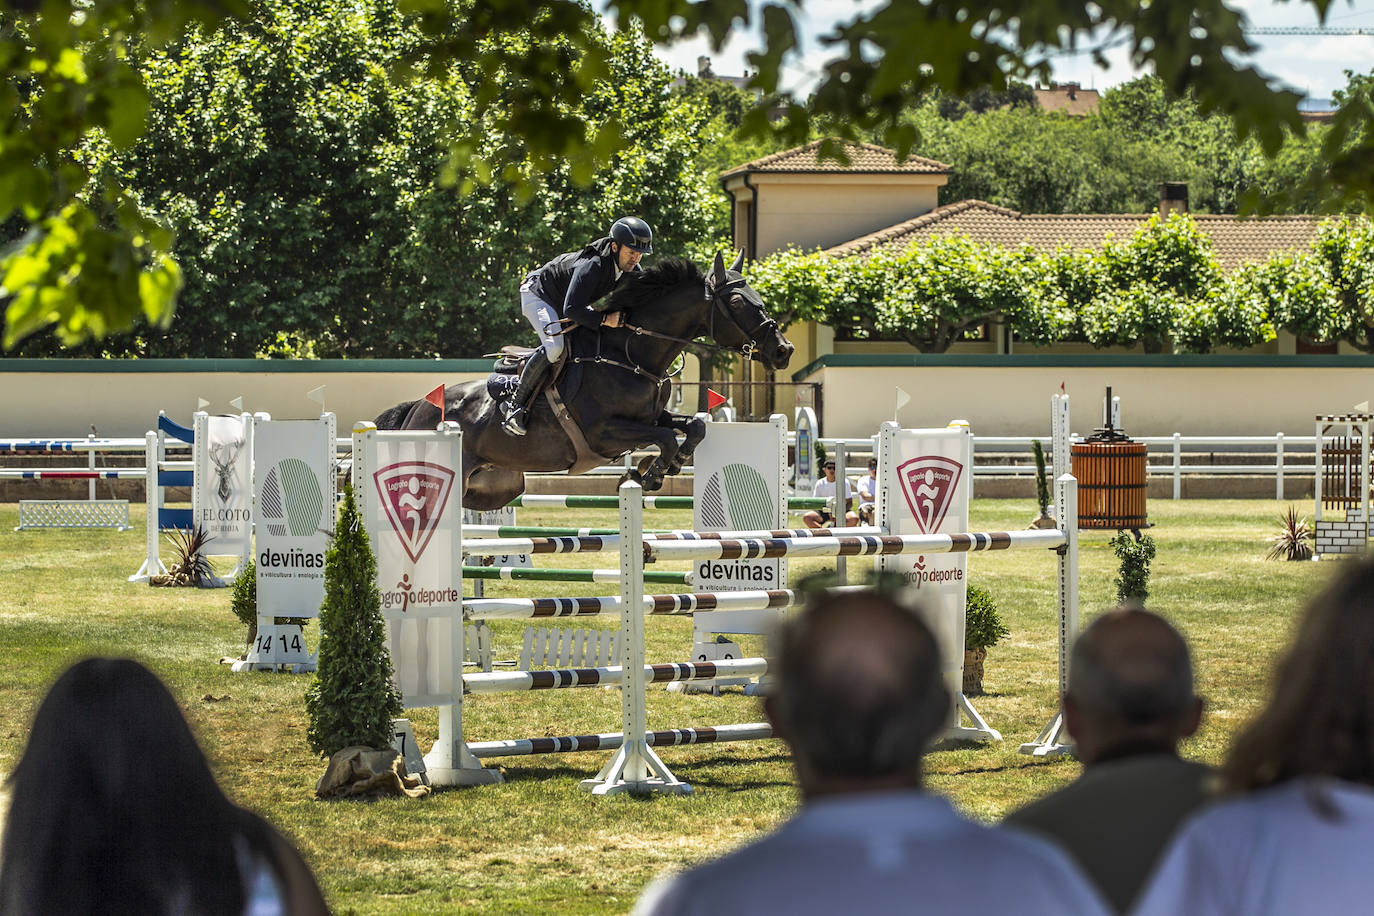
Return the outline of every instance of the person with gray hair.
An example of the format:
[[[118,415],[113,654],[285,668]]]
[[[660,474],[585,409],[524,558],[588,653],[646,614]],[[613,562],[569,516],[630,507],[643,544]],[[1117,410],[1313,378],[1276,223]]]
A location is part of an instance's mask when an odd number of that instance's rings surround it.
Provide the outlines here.
[[[776,638],[765,711],[777,735],[789,744],[802,798],[802,809],[770,836],[717,860],[650,884],[633,911],[638,916],[670,916],[732,912],[786,912],[790,915],[907,911],[978,913],[1106,913],[1105,907],[1089,884],[1063,853],[1038,838],[973,823],[956,812],[948,801],[922,789],[922,755],[952,715],[951,698],[943,683],[937,641],[917,613],[875,590],[830,593],[783,626]]]
[[[1073,857],[1119,912],[1128,910],[1179,824],[1209,798],[1214,773],[1202,764],[1181,760],[1177,751],[1179,741],[1195,733],[1201,721],[1202,701],[1195,695],[1190,651],[1183,637],[1166,620],[1140,607],[1122,607],[1102,615],[1083,631],[1072,650],[1067,691],[1063,699],[1064,721],[1084,768],[1079,780],[1009,815],[1004,823],[1055,840]]]

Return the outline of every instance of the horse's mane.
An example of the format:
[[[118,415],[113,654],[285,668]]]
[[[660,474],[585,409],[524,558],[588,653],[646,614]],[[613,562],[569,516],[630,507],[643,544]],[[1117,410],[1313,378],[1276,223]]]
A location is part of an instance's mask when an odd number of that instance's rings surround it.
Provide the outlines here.
[[[704,282],[704,275],[694,263],[681,258],[666,257],[652,266],[631,274],[611,293],[605,311],[627,310],[652,304],[690,282],[699,285]]]

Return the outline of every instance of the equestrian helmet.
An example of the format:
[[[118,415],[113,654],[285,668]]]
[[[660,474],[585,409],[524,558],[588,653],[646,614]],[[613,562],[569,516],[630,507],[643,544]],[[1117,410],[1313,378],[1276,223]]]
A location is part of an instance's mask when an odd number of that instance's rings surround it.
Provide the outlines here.
[[[645,221],[637,217],[630,216],[618,219],[611,228],[610,233],[612,240],[635,251],[645,255],[652,254],[652,230]]]

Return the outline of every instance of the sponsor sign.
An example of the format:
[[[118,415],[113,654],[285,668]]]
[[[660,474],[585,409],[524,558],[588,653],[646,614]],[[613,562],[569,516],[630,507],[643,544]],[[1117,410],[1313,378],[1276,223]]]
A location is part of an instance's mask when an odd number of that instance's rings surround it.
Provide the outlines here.
[[[461,634],[462,588],[459,552],[461,548],[461,435],[444,432],[421,431],[389,432],[354,431],[353,486],[376,558],[378,583],[395,678],[406,707],[441,705],[453,702],[452,694],[461,671],[461,636],[455,651],[454,632]]]
[[[204,529],[211,538],[207,554],[217,556],[250,556],[252,541],[252,456],[248,441],[248,427],[241,416],[211,416],[199,411],[194,416],[193,458],[195,467],[192,501],[194,525]]]
[[[893,424],[884,424],[879,439],[879,465],[896,469],[892,475],[879,473],[878,515],[894,534],[904,535],[968,532],[968,510],[971,493],[971,434],[966,426],[943,429],[900,430]],[[892,555],[879,557],[881,570],[902,575],[922,609],[940,644],[947,684],[956,695],[961,689],[966,593],[967,553],[941,553],[925,555]]]
[[[253,417],[252,438],[254,489],[258,520],[255,553],[259,616],[317,617],[324,594],[324,561],[336,518],[333,460],[334,456],[335,419],[331,413],[314,420],[271,420]]]
[[[708,424],[707,434],[694,456],[694,530],[702,531],[774,530],[785,526],[784,479],[786,447],[786,419],[779,414],[766,423]],[[733,591],[786,588],[786,559],[698,560],[694,566],[696,592]],[[778,615],[774,610],[757,611],[713,612],[696,618],[698,643],[706,633],[764,633]]]

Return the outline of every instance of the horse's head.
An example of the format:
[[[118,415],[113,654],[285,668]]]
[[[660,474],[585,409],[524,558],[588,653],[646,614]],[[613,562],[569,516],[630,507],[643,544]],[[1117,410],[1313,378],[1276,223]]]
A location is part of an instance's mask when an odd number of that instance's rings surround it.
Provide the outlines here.
[[[706,279],[707,292],[712,304],[708,324],[712,338],[721,346],[742,349],[771,369],[778,370],[786,368],[795,348],[782,334],[776,321],[768,316],[759,293],[750,286],[740,272],[745,253],[741,250],[730,267],[726,269],[721,253],[717,252],[712,269]]]

